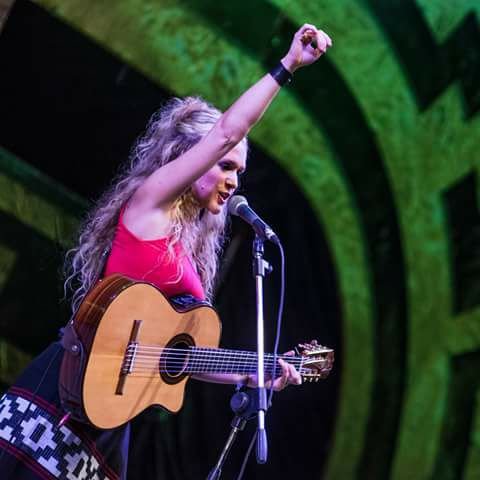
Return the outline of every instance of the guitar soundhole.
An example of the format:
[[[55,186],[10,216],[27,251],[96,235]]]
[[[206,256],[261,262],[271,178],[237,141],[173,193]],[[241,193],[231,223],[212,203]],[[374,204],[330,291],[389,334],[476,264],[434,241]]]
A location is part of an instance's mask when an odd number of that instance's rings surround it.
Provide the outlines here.
[[[187,334],[181,334],[174,337],[166,346],[163,354],[160,359],[159,369],[161,378],[165,383],[174,384],[179,382],[188,375],[188,367],[190,356],[189,348],[195,345],[192,337]]]

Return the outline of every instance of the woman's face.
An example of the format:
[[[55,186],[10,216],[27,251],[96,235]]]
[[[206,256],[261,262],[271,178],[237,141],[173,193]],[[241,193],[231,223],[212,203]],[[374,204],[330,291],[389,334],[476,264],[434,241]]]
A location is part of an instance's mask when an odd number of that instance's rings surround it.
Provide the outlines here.
[[[221,159],[209,170],[201,177],[194,182],[192,186],[192,192],[202,208],[205,208],[213,214],[219,214],[229,198],[234,193],[238,186],[239,180],[239,176],[246,170],[246,147],[244,142],[239,144]]]

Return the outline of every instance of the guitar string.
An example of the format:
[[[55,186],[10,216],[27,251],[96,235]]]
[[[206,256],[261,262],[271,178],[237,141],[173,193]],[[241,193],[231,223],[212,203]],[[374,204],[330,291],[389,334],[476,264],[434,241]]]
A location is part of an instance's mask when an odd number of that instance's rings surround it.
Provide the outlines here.
[[[179,366],[183,365],[188,364],[192,367],[202,368],[213,367],[218,367],[239,368],[251,366],[256,368],[256,363],[248,362],[201,362],[203,363],[195,362],[176,361],[174,362],[150,362],[144,361],[142,362],[134,362],[131,366],[132,368],[136,366],[139,367],[149,366],[154,367],[161,363],[166,364],[171,367]],[[271,363],[266,363],[266,367],[273,368],[273,362],[269,362]],[[293,366],[299,367],[302,365],[300,364]],[[128,364],[124,364],[126,368]]]
[[[258,355],[217,355],[201,354],[189,352],[179,352],[175,351],[164,355],[154,354],[147,354],[139,352],[135,352],[127,353],[124,357],[125,359],[138,358],[153,359],[168,358],[166,359],[176,358],[203,359],[216,361],[225,359],[240,360],[256,360]],[[280,356],[276,358],[291,362],[300,362],[305,359],[304,357],[284,356]],[[264,361],[269,361],[273,360],[273,356],[264,356]]]
[[[213,350],[211,351],[218,350],[225,351],[240,352],[244,352],[255,353],[249,350],[246,351],[234,349],[228,349],[213,347],[209,347],[207,346],[203,347],[199,346],[189,345],[187,349],[209,350]],[[158,345],[154,345],[143,343],[137,343],[133,342],[128,346],[134,346],[143,347],[149,349],[176,349],[176,347],[163,347]],[[330,351],[332,349],[318,345],[312,350],[317,350],[321,349]],[[185,343],[187,342],[182,342]]]
[[[202,359],[178,356],[180,357],[173,357],[159,358],[153,357],[143,358],[140,356],[133,357],[123,362],[126,364],[132,363],[137,364],[156,364],[160,362],[171,364],[182,364],[187,362],[191,364],[197,363],[200,364],[220,364],[243,365],[256,365],[256,359],[240,359],[236,360],[230,359]],[[288,363],[297,366],[301,366],[302,362],[297,360],[295,361],[288,361]],[[265,364],[273,365],[272,358],[264,361]],[[316,359],[315,362],[327,361],[327,359]]]
[[[171,354],[165,357],[134,355],[124,358],[124,363],[149,364],[155,364],[161,361],[170,364],[187,362],[193,364],[193,363],[206,364],[230,364],[234,365],[249,364],[256,364],[256,357],[248,358],[236,358],[238,359],[226,358],[196,357],[192,356],[178,355]],[[283,358],[286,362],[295,366],[300,366],[309,359],[297,358],[288,358]],[[316,363],[321,362],[328,362],[331,360],[327,358],[316,358],[312,361]],[[273,365],[273,358],[267,358],[263,360],[265,364]]]
[[[177,354],[182,354],[186,356],[197,356],[220,357],[233,357],[231,358],[240,357],[257,357],[257,354],[248,352],[240,354],[231,354],[227,352],[215,352],[199,351],[187,350],[175,349],[165,350],[157,352],[144,351],[140,349],[132,349],[126,352],[126,356],[130,355],[141,354],[145,356],[159,356],[164,353],[168,355]],[[276,358],[285,358],[289,359],[300,358],[305,358],[291,355],[281,355]],[[267,358],[274,356],[270,354],[263,355]]]
[[[151,378],[155,377],[155,375],[143,374],[137,374],[133,376],[137,378],[147,378],[151,379]],[[318,377],[317,375],[316,380],[322,378],[319,376]],[[305,383],[308,383],[308,380],[305,380]],[[183,381],[183,378],[182,379]],[[269,380],[268,381],[269,383]]]
[[[191,364],[195,363],[208,365],[215,364],[229,364],[233,365],[252,364],[257,365],[257,357],[243,358],[231,358],[190,356],[169,354],[168,356],[151,356],[135,355],[124,357],[123,362],[125,364],[131,364],[135,363],[140,364],[155,364],[161,362],[172,364],[177,363],[183,363],[187,362]],[[305,363],[331,362],[331,358],[326,357],[322,358],[315,358],[311,359],[297,358],[283,358],[285,362],[298,368]],[[264,363],[271,365],[273,365],[273,358],[265,358]]]
[[[149,371],[137,371],[129,374],[129,377],[147,377],[154,378],[158,377],[162,373],[167,373],[169,372]],[[301,372],[300,375],[306,380],[311,378],[316,379],[322,379],[327,372],[316,373],[308,372]],[[189,375],[200,373],[211,373],[209,372],[185,372],[176,372],[174,378],[181,376],[185,377]],[[243,372],[246,373],[255,373],[253,372]],[[234,373],[232,372],[225,372],[228,373]],[[270,378],[267,379],[269,382]]]
[[[141,354],[145,356],[157,356],[163,353],[171,352],[174,354],[184,354],[190,356],[198,356],[221,357],[229,356],[230,357],[255,357],[258,355],[254,352],[242,351],[231,351],[220,349],[188,349],[166,348],[159,348],[155,351],[150,350],[146,350],[141,347],[133,348],[128,347],[125,356]],[[307,356],[294,356],[283,354],[285,355],[278,356],[283,359],[297,359],[304,358]],[[321,352],[314,352],[310,353],[310,356],[316,356],[329,353],[332,351],[323,351]],[[273,357],[273,354],[265,354],[265,358]]]
[[[210,372],[202,369],[183,369],[174,373],[177,374],[207,373],[254,373],[257,371],[254,369],[247,369],[240,371],[230,371],[222,370],[221,372],[215,371]],[[137,373],[149,373],[157,375],[159,373],[172,373],[171,369],[156,369],[140,368],[138,369],[134,369],[127,374],[131,375]],[[300,375],[306,375],[310,374],[319,376],[319,373],[314,373],[317,371],[306,368],[302,368],[299,372]],[[272,373],[267,371],[266,373]]]
[[[175,351],[198,352],[204,352],[218,354],[247,354],[256,355],[256,352],[252,351],[235,350],[211,347],[202,347],[192,346],[187,348],[167,347],[153,346],[145,344],[137,344],[133,343],[133,344],[127,346],[127,350],[139,350],[156,352],[161,351]],[[328,348],[323,347],[315,350],[305,352],[308,354],[316,354],[333,352],[333,350]],[[269,354],[265,354],[268,355],[273,356],[273,354]]]
[[[213,349],[207,349],[198,351],[191,349],[180,349],[164,348],[156,350],[167,352],[172,352],[165,356],[172,362],[174,358],[184,362],[187,357],[191,362],[198,361],[208,362],[231,361],[255,361],[257,357],[254,352],[244,352],[232,351],[227,357],[228,351],[221,350],[217,352]],[[124,361],[127,362],[133,359],[142,359],[147,360],[151,359],[156,361],[162,359],[160,354],[149,351],[143,354],[141,349],[137,348],[128,353],[124,357]],[[289,363],[295,365],[300,365],[307,360],[307,356],[297,357],[287,355],[283,355],[279,357]],[[264,358],[267,362],[272,360],[273,355],[267,354]],[[318,361],[313,354],[314,359]],[[328,358],[322,360],[328,361]]]
[[[203,363],[207,364],[212,363],[230,363],[235,364],[252,363],[257,364],[257,358],[249,358],[227,359],[223,358],[197,357],[188,357],[180,355],[173,355],[162,357],[147,357],[140,355],[124,358],[124,364],[135,362],[139,362],[148,363],[148,362],[157,363],[161,361],[167,363],[178,362],[182,363],[186,361],[190,363]],[[296,366],[303,364],[302,360],[292,359],[294,360],[284,359],[285,362]],[[264,363],[273,363],[273,359],[264,359]],[[327,361],[327,359],[316,359],[313,361],[320,361],[324,360]]]
[[[130,375],[140,373],[148,373],[154,375],[165,373],[171,376],[174,376],[184,374],[237,374],[241,375],[248,374],[256,374],[256,369],[233,370],[231,371],[226,369],[221,371],[215,370],[210,371],[202,369],[181,369],[177,370],[167,369],[158,369],[138,368],[140,369],[135,369],[130,372],[125,372],[124,375]],[[302,369],[298,372],[300,376],[320,376],[329,371],[328,369],[315,370],[307,369]],[[272,370],[264,372],[270,379],[271,377]],[[277,378],[281,377],[280,373]]]
[[[180,369],[181,371],[185,371],[189,373],[193,372],[197,373],[242,373],[247,371],[252,373],[256,372],[256,368],[244,368],[243,370],[239,370],[231,371],[223,370],[220,372],[216,370],[210,371],[196,367],[192,368],[185,367],[185,369]],[[157,371],[164,372],[170,372],[174,369],[170,368],[159,368],[155,367],[149,368],[143,366],[141,367],[137,367],[131,370],[133,371],[141,371],[145,370],[159,372]],[[317,369],[311,369],[307,367],[303,367],[298,371],[306,373],[311,372]],[[269,373],[273,370],[267,368],[265,373]]]
[[[173,373],[177,374],[182,373],[217,373],[221,374],[234,373],[242,374],[247,373],[255,373],[257,369],[247,368],[240,370],[236,369],[234,370],[224,369],[220,370],[220,371],[216,369],[212,370],[195,368],[182,368],[178,370],[162,368],[149,368],[144,367],[140,368],[135,368],[130,372],[125,372],[125,374],[130,374],[138,372],[165,373]],[[303,368],[299,370],[299,374],[302,375],[308,374],[317,375],[321,374],[322,370],[314,369]],[[269,374],[274,370],[266,370],[265,373]]]
[[[250,364],[256,362],[257,358],[255,354],[241,355],[237,355],[236,358],[228,357],[224,355],[220,356],[214,356],[206,354],[200,354],[189,351],[185,354],[179,353],[174,349],[171,353],[163,357],[158,355],[137,353],[127,354],[124,358],[124,363],[134,362],[137,363],[157,363],[162,360],[172,364],[175,362],[185,363],[187,361],[191,363],[216,364],[222,363],[223,364]],[[293,365],[299,366],[309,359],[303,357],[281,356],[280,358]],[[264,361],[269,364],[273,365],[273,356],[270,355],[265,357]],[[323,361],[328,363],[331,359],[327,358],[314,358],[315,362]]]
[[[173,376],[199,374],[212,374],[216,373],[221,374],[252,374],[256,373],[256,369],[232,370],[225,369],[220,371],[216,370],[211,371],[203,369],[181,369],[177,370],[159,369],[155,368],[151,369],[147,368],[138,368],[124,374],[130,376],[147,375],[152,377],[156,377],[160,374],[165,373]],[[303,377],[314,378],[319,378],[329,373],[329,369],[311,369],[303,368],[299,371],[299,375]],[[272,370],[264,372],[270,377],[272,372]]]
[[[205,356],[197,356],[186,354],[176,354],[172,353],[165,355],[145,355],[141,354],[133,355],[129,355],[124,357],[118,356],[120,358],[124,358],[127,360],[138,358],[146,360],[157,360],[184,359],[188,359],[192,361],[216,361],[214,362],[223,361],[248,361],[257,362],[257,356],[243,357],[228,357],[230,356],[223,357],[215,356],[217,357]],[[284,358],[279,358],[292,363],[300,363],[304,359],[293,357],[288,357]],[[264,358],[264,361],[268,361],[273,362],[273,358]],[[278,356],[276,360],[279,360]]]
[[[208,365],[211,364],[226,364],[237,365],[248,364],[257,365],[257,359],[226,359],[196,358],[179,356],[159,357],[148,357],[136,356],[124,360],[123,364],[154,364],[162,362],[163,363],[173,364],[177,363],[204,364]],[[288,360],[287,363],[297,367],[305,363],[300,360],[294,360],[292,361]],[[263,363],[273,365],[273,359],[265,359]],[[316,359],[313,361],[317,362],[328,361],[327,359]]]
[[[145,377],[156,378],[163,372],[147,371],[145,372],[136,372],[129,374],[129,378],[132,377]],[[177,378],[180,376],[186,377],[187,375],[191,375],[203,373],[205,372],[179,372],[172,378]],[[305,378],[322,378],[322,374],[301,373],[303,374],[299,374]],[[254,373],[252,372],[244,372],[247,373]],[[268,377],[267,381],[271,380]],[[276,377],[279,378],[281,377]]]
[[[198,347],[182,348],[161,347],[151,348],[143,347],[142,345],[131,345],[126,349],[127,351],[132,350],[143,351],[149,353],[153,353],[167,351],[180,351],[194,353],[201,353],[222,354],[241,355],[256,355],[256,352],[250,351],[229,350],[218,348]],[[331,350],[326,350],[324,351],[316,351],[311,353],[327,353]],[[273,354],[266,353],[265,355],[269,355],[273,356]],[[292,355],[282,354],[285,356],[294,356]]]
[[[126,369],[130,368],[130,374],[138,371],[159,374],[158,364],[161,359],[158,352],[167,353],[166,359],[171,370],[176,367],[181,371],[186,371],[185,364],[190,363],[187,373],[200,373],[224,369],[223,373],[232,373],[244,370],[250,368],[254,370],[252,362],[257,358],[256,352],[196,347],[191,347],[184,349],[133,344],[127,348],[127,353],[124,357],[124,364]],[[286,355],[282,355],[281,358],[303,371],[302,365],[306,360],[305,356],[299,357]],[[266,368],[273,370],[272,354],[265,354]],[[329,359],[321,359],[328,364]],[[128,362],[133,360],[133,364],[128,366]],[[312,372],[312,369],[306,369],[305,372]],[[197,362],[201,365],[193,365]]]
[[[130,367],[130,369],[150,368],[154,369],[163,368],[167,370],[188,368],[190,370],[196,369],[198,371],[237,371],[241,371],[251,369],[256,371],[256,365],[248,364],[228,364],[194,365],[182,363],[163,365],[156,363],[154,364],[136,364]],[[298,368],[321,368],[328,365],[318,365],[314,367],[307,366]],[[273,365],[271,364],[266,366],[265,370],[273,370]],[[125,366],[125,370],[129,370],[129,367]]]
[[[234,364],[238,363],[255,364],[257,363],[256,359],[224,359],[196,358],[180,356],[154,357],[146,357],[139,356],[135,357],[131,357],[123,363],[141,362],[148,363],[157,363],[161,361],[165,363],[177,362],[181,363],[187,361],[190,363],[230,363]],[[289,361],[288,363],[295,365],[303,363],[300,361]],[[265,359],[264,363],[273,363],[273,359]]]
[[[249,368],[256,369],[256,364],[249,362],[221,362],[198,363],[181,361],[171,362],[147,362],[135,362],[129,366],[131,369],[140,368],[153,368],[157,369],[160,364],[167,364],[168,368],[172,369],[176,367],[182,367],[187,366],[191,369],[195,368],[196,369],[242,369]],[[305,366],[301,364],[296,365],[297,368],[319,368],[318,363],[320,362],[316,362],[316,366]],[[270,369],[273,370],[273,362],[265,363],[266,369]],[[325,360],[325,366],[328,366],[329,362]],[[128,369],[126,363],[124,368]]]

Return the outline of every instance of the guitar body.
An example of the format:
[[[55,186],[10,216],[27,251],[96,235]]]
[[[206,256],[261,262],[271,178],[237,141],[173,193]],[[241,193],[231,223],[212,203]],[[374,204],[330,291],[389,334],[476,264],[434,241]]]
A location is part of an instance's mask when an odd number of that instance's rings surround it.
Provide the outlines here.
[[[123,375],[127,348],[133,341],[141,345],[175,348],[183,348],[192,346],[218,347],[221,330],[220,320],[214,309],[207,306],[196,307],[182,311],[176,310],[156,287],[150,284],[133,281],[119,275],[104,278],[84,300],[74,321],[74,326],[84,350],[85,360],[81,390],[81,396],[83,411],[90,422],[100,428],[106,429],[115,427],[127,422],[151,405],[159,405],[171,412],[176,412],[181,408],[188,374],[180,372],[162,372],[152,375]],[[71,381],[67,375],[80,375],[71,354],[67,351],[63,362],[60,384]]]

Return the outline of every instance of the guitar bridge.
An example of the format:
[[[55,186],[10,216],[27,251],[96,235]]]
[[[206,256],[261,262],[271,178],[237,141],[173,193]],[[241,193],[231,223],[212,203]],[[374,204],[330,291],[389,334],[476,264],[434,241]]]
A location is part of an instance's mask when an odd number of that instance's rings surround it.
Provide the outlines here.
[[[142,322],[141,320],[134,320],[130,337],[124,356],[115,393],[117,395],[122,395],[127,377],[132,371],[138,347],[137,339],[139,330]]]

